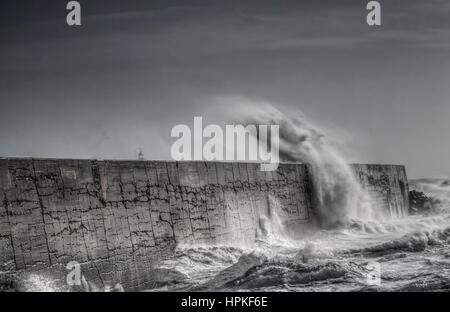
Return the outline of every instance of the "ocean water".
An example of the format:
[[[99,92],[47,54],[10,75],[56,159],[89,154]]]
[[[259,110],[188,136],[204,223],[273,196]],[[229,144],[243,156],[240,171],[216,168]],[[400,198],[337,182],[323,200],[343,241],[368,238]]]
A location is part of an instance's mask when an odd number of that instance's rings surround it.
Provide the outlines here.
[[[381,223],[356,221],[341,229],[312,231],[301,240],[280,239],[258,240],[253,247],[221,246],[202,246],[178,249],[174,257],[160,264],[159,269],[164,272],[164,277],[152,291],[319,291],[450,291],[450,214],[447,208],[436,213],[425,216],[417,215]]]
[[[418,180],[411,183],[412,189],[423,191],[429,196],[440,200],[441,205],[426,215],[413,215],[398,219],[391,218],[371,205],[372,200],[356,179],[346,159],[335,143],[330,141],[319,127],[305,119],[303,115],[293,118],[294,114],[285,114],[270,106],[260,109],[253,107],[251,117],[243,118],[247,123],[264,124],[276,123],[280,126],[280,150],[281,160],[303,162],[310,165],[315,194],[318,201],[317,210],[319,219],[317,229],[310,229],[299,239],[295,240],[285,235],[276,211],[271,212],[271,219],[261,223],[265,225],[253,246],[240,246],[235,243],[224,246],[198,246],[180,247],[172,258],[161,263],[158,268],[161,277],[153,291],[377,291],[450,291],[450,183],[446,180]]]

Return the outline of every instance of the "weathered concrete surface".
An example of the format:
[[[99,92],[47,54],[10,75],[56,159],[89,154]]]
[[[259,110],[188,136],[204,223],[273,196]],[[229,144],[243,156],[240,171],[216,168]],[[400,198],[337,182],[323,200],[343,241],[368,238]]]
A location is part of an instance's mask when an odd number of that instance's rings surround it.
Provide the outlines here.
[[[280,215],[290,228],[297,228],[310,221],[312,209],[310,181],[307,166],[302,164],[281,164],[276,172],[260,172],[258,164],[243,163],[133,161],[58,160],[53,159],[0,159],[0,282],[16,278],[26,279],[32,273],[65,283],[67,273],[66,264],[73,260],[81,263],[83,276],[91,284],[101,288],[119,283],[128,291],[153,287],[154,263],[172,253],[177,244],[218,244],[234,242],[251,243],[254,239],[260,216],[270,214],[270,209],[275,205],[280,208]],[[355,165],[355,171],[365,187],[375,194],[379,204],[396,216],[408,214],[408,186],[404,167],[387,165]]]
[[[405,216],[409,214],[409,189],[405,166],[393,165],[359,164],[354,164],[353,167],[358,178],[363,187],[372,195],[373,205],[378,205],[381,209],[385,209],[391,217],[396,218]]]

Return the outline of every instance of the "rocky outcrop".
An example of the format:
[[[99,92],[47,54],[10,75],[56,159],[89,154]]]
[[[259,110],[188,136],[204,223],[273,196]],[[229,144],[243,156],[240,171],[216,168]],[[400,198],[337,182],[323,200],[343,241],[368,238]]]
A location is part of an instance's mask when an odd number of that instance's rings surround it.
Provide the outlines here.
[[[302,164],[281,164],[276,172],[259,172],[259,164],[242,163],[135,161],[58,160],[54,159],[0,159],[0,267],[0,285],[22,288],[38,279],[57,289],[74,289],[66,285],[67,265],[73,261],[80,264],[82,275],[81,288],[90,290],[122,287],[128,291],[154,287],[155,274],[160,274],[154,268],[155,263],[170,256],[178,244],[252,244],[261,216],[267,216],[276,208],[287,228],[297,231],[310,222],[313,214],[310,181],[307,166]],[[408,188],[404,166],[354,165],[355,170],[362,183],[377,197],[377,202],[393,215],[403,215],[408,213]]]

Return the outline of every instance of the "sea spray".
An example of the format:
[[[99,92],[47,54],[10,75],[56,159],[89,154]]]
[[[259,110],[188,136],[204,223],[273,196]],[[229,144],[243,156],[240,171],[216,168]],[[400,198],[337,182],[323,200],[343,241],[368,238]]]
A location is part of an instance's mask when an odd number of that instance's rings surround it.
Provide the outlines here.
[[[259,216],[256,237],[257,240],[266,242],[272,245],[290,245],[290,238],[287,232],[280,214],[281,210],[281,206],[276,198],[272,195],[268,195],[268,207],[267,214],[263,214]]]
[[[375,205],[371,205],[374,201],[368,192],[363,189],[346,159],[336,146],[338,145],[316,125],[309,121],[298,111],[293,113],[285,114],[268,102],[262,101],[254,101],[240,97],[217,97],[212,99],[214,111],[209,114],[209,118],[228,122],[232,120],[240,124],[255,125],[279,125],[279,156],[281,161],[292,162],[301,162],[308,165],[313,187],[313,195],[315,203],[315,220],[320,227],[326,229],[349,225],[353,222],[377,221],[383,218],[383,214]],[[254,140],[258,140],[258,135]]]
[[[279,146],[280,160],[287,161],[302,162],[308,164],[314,189],[313,188],[314,199],[316,203],[317,221],[322,228],[332,228],[349,224],[352,219],[372,220],[380,217],[372,208],[370,195],[362,188],[353,171],[344,157],[333,145],[328,142],[323,132],[309,122],[301,115],[297,117],[289,117],[273,107],[270,107],[252,114],[246,121],[255,124],[278,124],[280,133]]]

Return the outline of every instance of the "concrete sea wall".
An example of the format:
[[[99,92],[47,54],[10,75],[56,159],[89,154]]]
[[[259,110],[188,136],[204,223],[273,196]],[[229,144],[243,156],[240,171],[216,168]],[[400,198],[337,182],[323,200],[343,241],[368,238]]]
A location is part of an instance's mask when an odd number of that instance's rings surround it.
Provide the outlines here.
[[[255,239],[261,216],[269,216],[275,207],[280,217],[289,229],[299,229],[310,223],[314,212],[310,179],[307,166],[303,164],[281,164],[275,172],[260,172],[258,164],[246,163],[136,161],[116,161],[2,158],[0,162],[0,283],[13,283],[17,280],[26,281],[40,276],[64,287],[67,274],[67,262],[76,261],[81,264],[84,283],[101,289],[119,283],[127,290],[138,290],[153,287],[158,271],[153,269],[156,262],[171,255],[178,244],[209,244],[250,243]],[[357,176],[365,188],[375,195],[376,203],[395,217],[406,215],[409,209],[407,180],[404,166],[390,165],[353,165]]]

